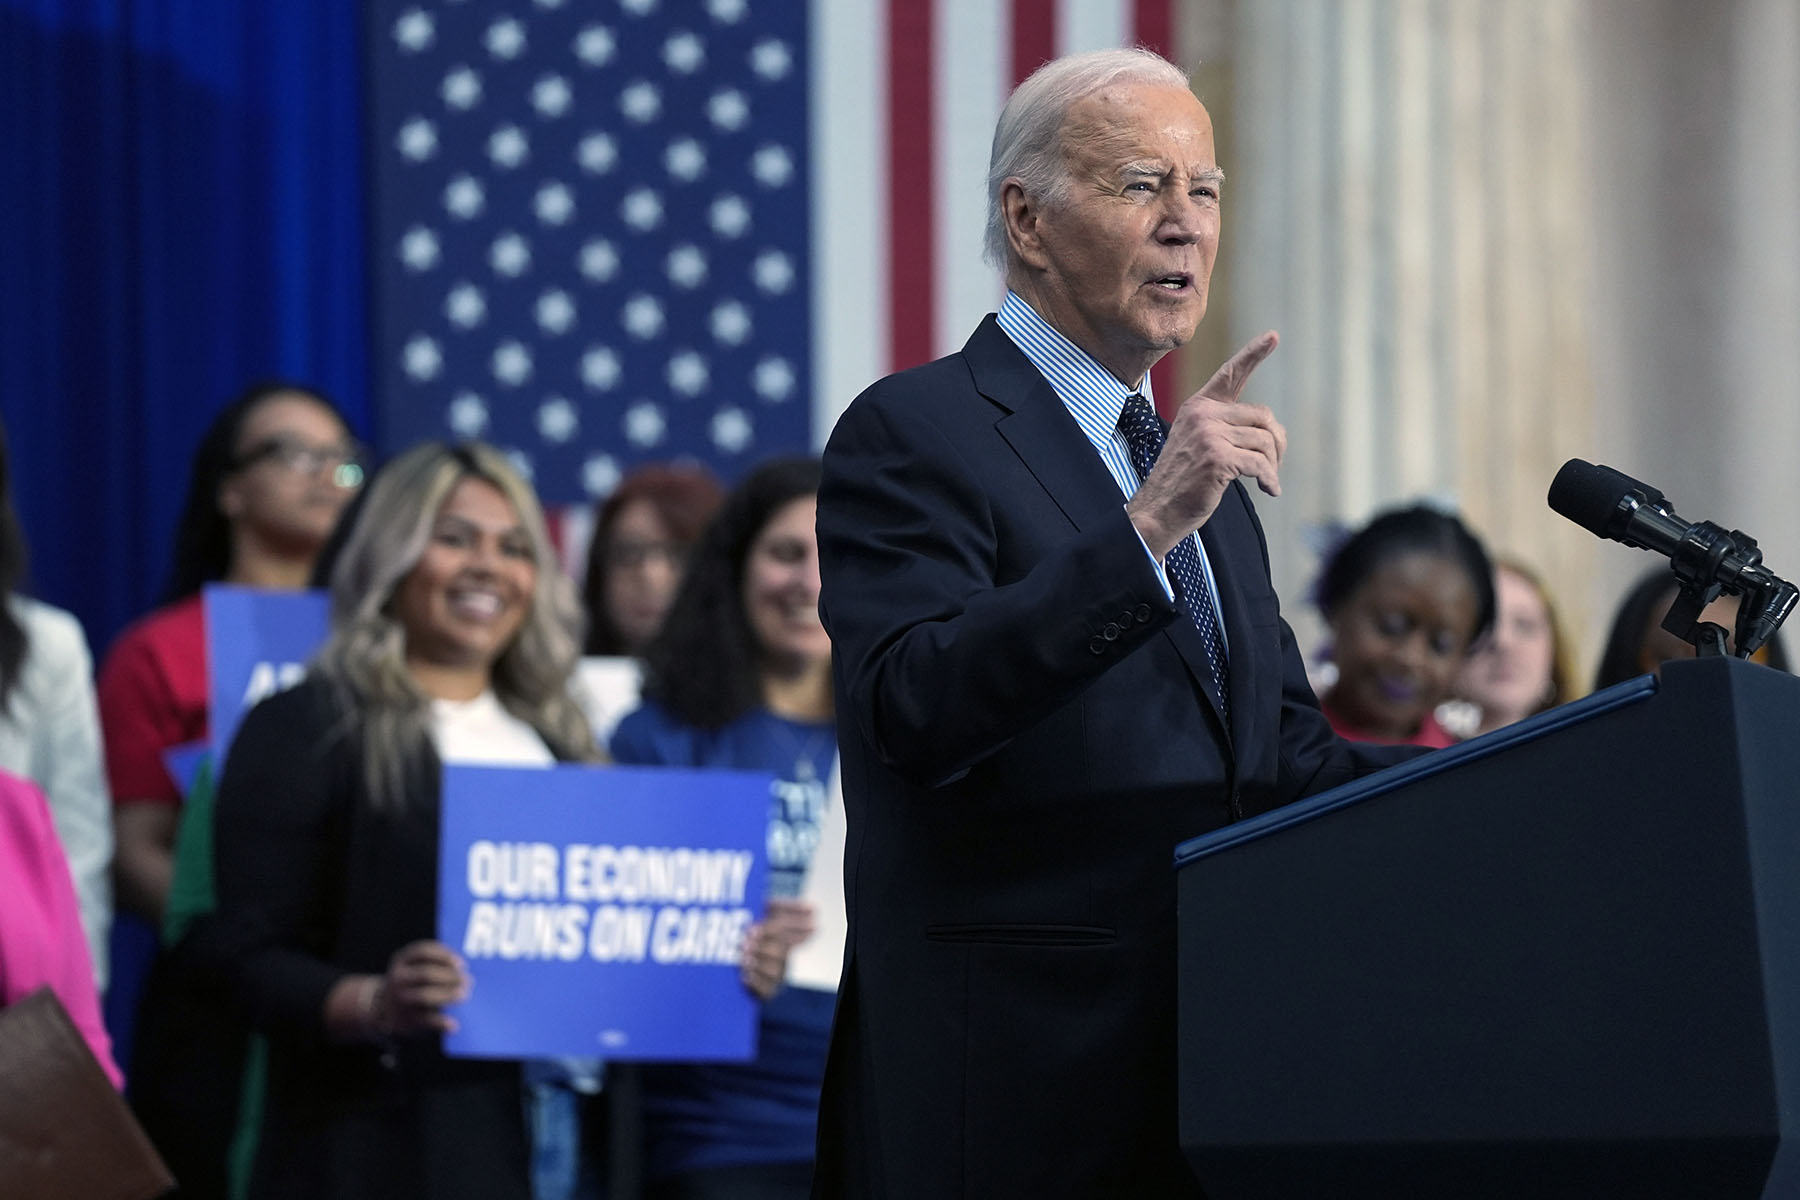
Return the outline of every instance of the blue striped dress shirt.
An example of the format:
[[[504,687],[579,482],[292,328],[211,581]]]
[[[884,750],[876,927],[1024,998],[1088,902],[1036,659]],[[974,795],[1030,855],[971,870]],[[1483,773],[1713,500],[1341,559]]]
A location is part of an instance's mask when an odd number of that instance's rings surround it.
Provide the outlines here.
[[[1092,444],[1128,502],[1140,483],[1118,422],[1126,401],[1133,391],[1109,374],[1095,359],[1047,323],[1026,301],[1009,289],[997,314],[998,325],[1041,373]],[[1219,635],[1224,642],[1223,613],[1216,581],[1203,544],[1196,533],[1191,535],[1216,611],[1221,615]],[[1164,565],[1145,548],[1168,598],[1175,594]],[[1154,405],[1150,376],[1146,374],[1138,391]]]

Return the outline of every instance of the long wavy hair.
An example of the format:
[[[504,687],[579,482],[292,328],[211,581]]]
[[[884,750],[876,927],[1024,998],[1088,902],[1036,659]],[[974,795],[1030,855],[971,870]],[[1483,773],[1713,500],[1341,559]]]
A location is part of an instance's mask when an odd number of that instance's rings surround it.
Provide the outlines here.
[[[10,458],[4,426],[0,424],[0,714],[7,712],[28,651],[28,635],[7,600],[23,584],[28,558],[27,544],[12,501],[10,486]]]
[[[751,545],[776,513],[792,501],[818,493],[822,473],[818,459],[793,457],[771,460],[756,469],[726,497],[724,504],[699,540],[661,631],[646,648],[644,692],[686,723],[702,729],[718,729],[762,704],[760,649],[743,607],[742,592],[745,565]]]
[[[188,490],[176,529],[169,579],[164,594],[165,604],[187,597],[208,583],[224,579],[232,567],[232,526],[219,504],[219,490],[236,464],[243,428],[251,414],[264,403],[278,396],[293,394],[308,399],[333,414],[341,426],[349,428],[342,414],[326,396],[308,387],[284,381],[266,381],[250,387],[219,412],[204,433],[191,462]]]
[[[529,538],[539,575],[522,628],[493,664],[492,685],[502,706],[536,730],[559,758],[598,758],[588,722],[570,694],[570,683],[579,655],[581,620],[572,583],[559,567],[536,494],[503,454],[483,443],[454,444],[428,443],[414,448],[381,468],[368,488],[331,571],[331,634],[315,660],[315,671],[337,689],[347,714],[346,726],[362,739],[366,784],[376,807],[393,808],[402,802],[406,771],[429,752],[429,701],[405,665],[406,631],[392,611],[396,591],[424,555],[438,511],[458,482],[474,477],[493,486],[513,505]]]

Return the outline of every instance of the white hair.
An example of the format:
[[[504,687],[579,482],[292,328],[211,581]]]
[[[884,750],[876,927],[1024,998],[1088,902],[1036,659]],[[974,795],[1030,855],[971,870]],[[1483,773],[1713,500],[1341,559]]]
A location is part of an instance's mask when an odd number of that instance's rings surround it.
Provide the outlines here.
[[[1141,47],[1100,50],[1056,58],[1038,69],[1013,91],[997,123],[993,138],[988,175],[988,215],[984,256],[993,266],[1008,266],[1008,246],[1000,193],[1007,180],[1017,178],[1027,195],[1042,204],[1055,205],[1065,200],[1069,179],[1060,135],[1068,110],[1082,98],[1114,84],[1146,84],[1190,88],[1189,75],[1157,53]]]

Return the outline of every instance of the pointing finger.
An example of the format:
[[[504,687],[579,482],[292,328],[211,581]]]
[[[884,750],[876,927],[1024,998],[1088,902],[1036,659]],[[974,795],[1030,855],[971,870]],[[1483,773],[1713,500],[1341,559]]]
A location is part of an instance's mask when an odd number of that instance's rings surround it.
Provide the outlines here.
[[[1238,399],[1250,375],[1277,347],[1280,339],[1275,331],[1269,330],[1253,339],[1239,350],[1218,369],[1197,394],[1221,401],[1234,402]]]

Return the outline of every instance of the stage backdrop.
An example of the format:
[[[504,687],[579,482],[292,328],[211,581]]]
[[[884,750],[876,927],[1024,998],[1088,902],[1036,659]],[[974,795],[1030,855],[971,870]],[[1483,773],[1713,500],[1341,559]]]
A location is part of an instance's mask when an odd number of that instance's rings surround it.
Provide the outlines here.
[[[253,0],[0,0],[0,407],[12,445],[13,489],[33,550],[36,594],[77,612],[99,654],[124,622],[149,607],[161,591],[192,450],[212,415],[251,381],[278,375],[311,382],[341,403],[360,432],[368,431],[361,16],[356,3],[271,4]]]

